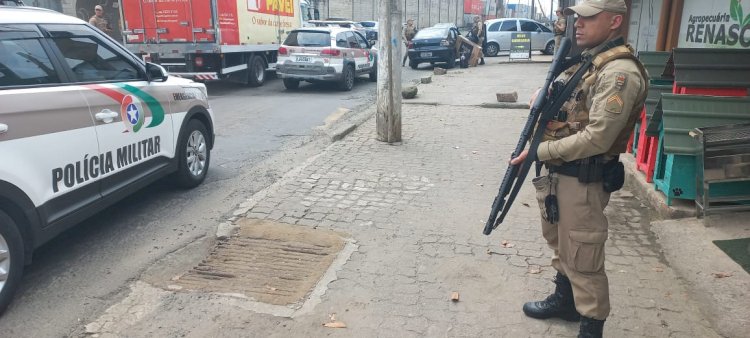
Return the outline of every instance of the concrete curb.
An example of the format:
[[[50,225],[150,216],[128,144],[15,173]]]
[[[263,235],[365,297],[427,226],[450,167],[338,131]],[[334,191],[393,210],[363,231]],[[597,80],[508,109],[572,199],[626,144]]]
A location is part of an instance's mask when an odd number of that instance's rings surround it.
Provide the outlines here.
[[[327,133],[333,143],[344,138],[348,134],[353,131],[357,128],[358,124],[347,122],[345,124],[330,131],[327,131]]]
[[[511,61],[508,60],[504,61],[500,61],[496,64],[526,64],[545,63],[552,63],[552,60],[546,61],[548,60],[541,60],[535,61],[535,60],[515,61]]]
[[[621,154],[620,159],[624,165],[627,178],[629,185],[634,191],[636,195],[641,196],[646,199],[659,216],[664,219],[675,219],[691,217],[696,217],[696,212],[695,207],[692,201],[674,199],[671,206],[667,206],[666,197],[662,192],[656,190],[653,184],[646,182],[645,174],[637,170],[635,159],[631,154]]]
[[[531,107],[527,104],[525,103],[521,103],[499,102],[490,102],[488,103],[483,103],[479,105],[480,107],[485,108],[489,108],[510,109],[528,109]]]

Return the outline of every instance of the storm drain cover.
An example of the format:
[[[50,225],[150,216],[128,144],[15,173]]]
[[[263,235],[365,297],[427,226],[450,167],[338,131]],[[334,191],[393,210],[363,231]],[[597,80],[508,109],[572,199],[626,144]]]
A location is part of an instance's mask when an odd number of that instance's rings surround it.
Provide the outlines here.
[[[241,294],[260,302],[277,305],[287,305],[300,302],[316,285],[345,244],[343,238],[331,231],[321,230],[263,220],[241,219],[236,224],[240,227],[238,233],[227,240],[219,243],[202,262],[174,281],[185,290],[222,293]]]

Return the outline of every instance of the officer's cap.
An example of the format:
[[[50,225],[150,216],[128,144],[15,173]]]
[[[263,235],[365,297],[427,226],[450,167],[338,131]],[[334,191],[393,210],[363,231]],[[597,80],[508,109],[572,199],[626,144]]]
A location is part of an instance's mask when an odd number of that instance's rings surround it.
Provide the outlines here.
[[[565,15],[570,15],[577,14],[583,17],[588,17],[596,15],[603,11],[619,14],[623,14],[627,13],[627,6],[624,0],[583,0],[577,5],[566,8],[564,12]]]

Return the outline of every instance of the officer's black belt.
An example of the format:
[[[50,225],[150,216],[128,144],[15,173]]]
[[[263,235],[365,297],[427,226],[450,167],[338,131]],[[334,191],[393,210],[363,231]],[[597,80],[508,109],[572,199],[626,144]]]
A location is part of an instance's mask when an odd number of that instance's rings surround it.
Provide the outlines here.
[[[567,176],[577,177],[579,176],[580,162],[576,160],[577,161],[566,162],[559,166],[553,165],[547,165],[549,173],[556,173]]]

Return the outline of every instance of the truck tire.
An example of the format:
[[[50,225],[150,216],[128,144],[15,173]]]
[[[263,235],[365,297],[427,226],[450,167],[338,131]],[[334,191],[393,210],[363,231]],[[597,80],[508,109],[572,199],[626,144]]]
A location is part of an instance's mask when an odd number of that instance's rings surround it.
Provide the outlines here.
[[[263,85],[265,81],[266,77],[265,72],[266,68],[266,64],[264,59],[261,56],[255,55],[251,57],[251,58],[248,64],[248,86],[253,87],[258,87]]]
[[[15,292],[20,283],[24,265],[24,244],[20,233],[16,223],[11,217],[2,210],[0,210],[0,253],[4,253],[0,258],[0,314],[2,314],[12,300]]]

